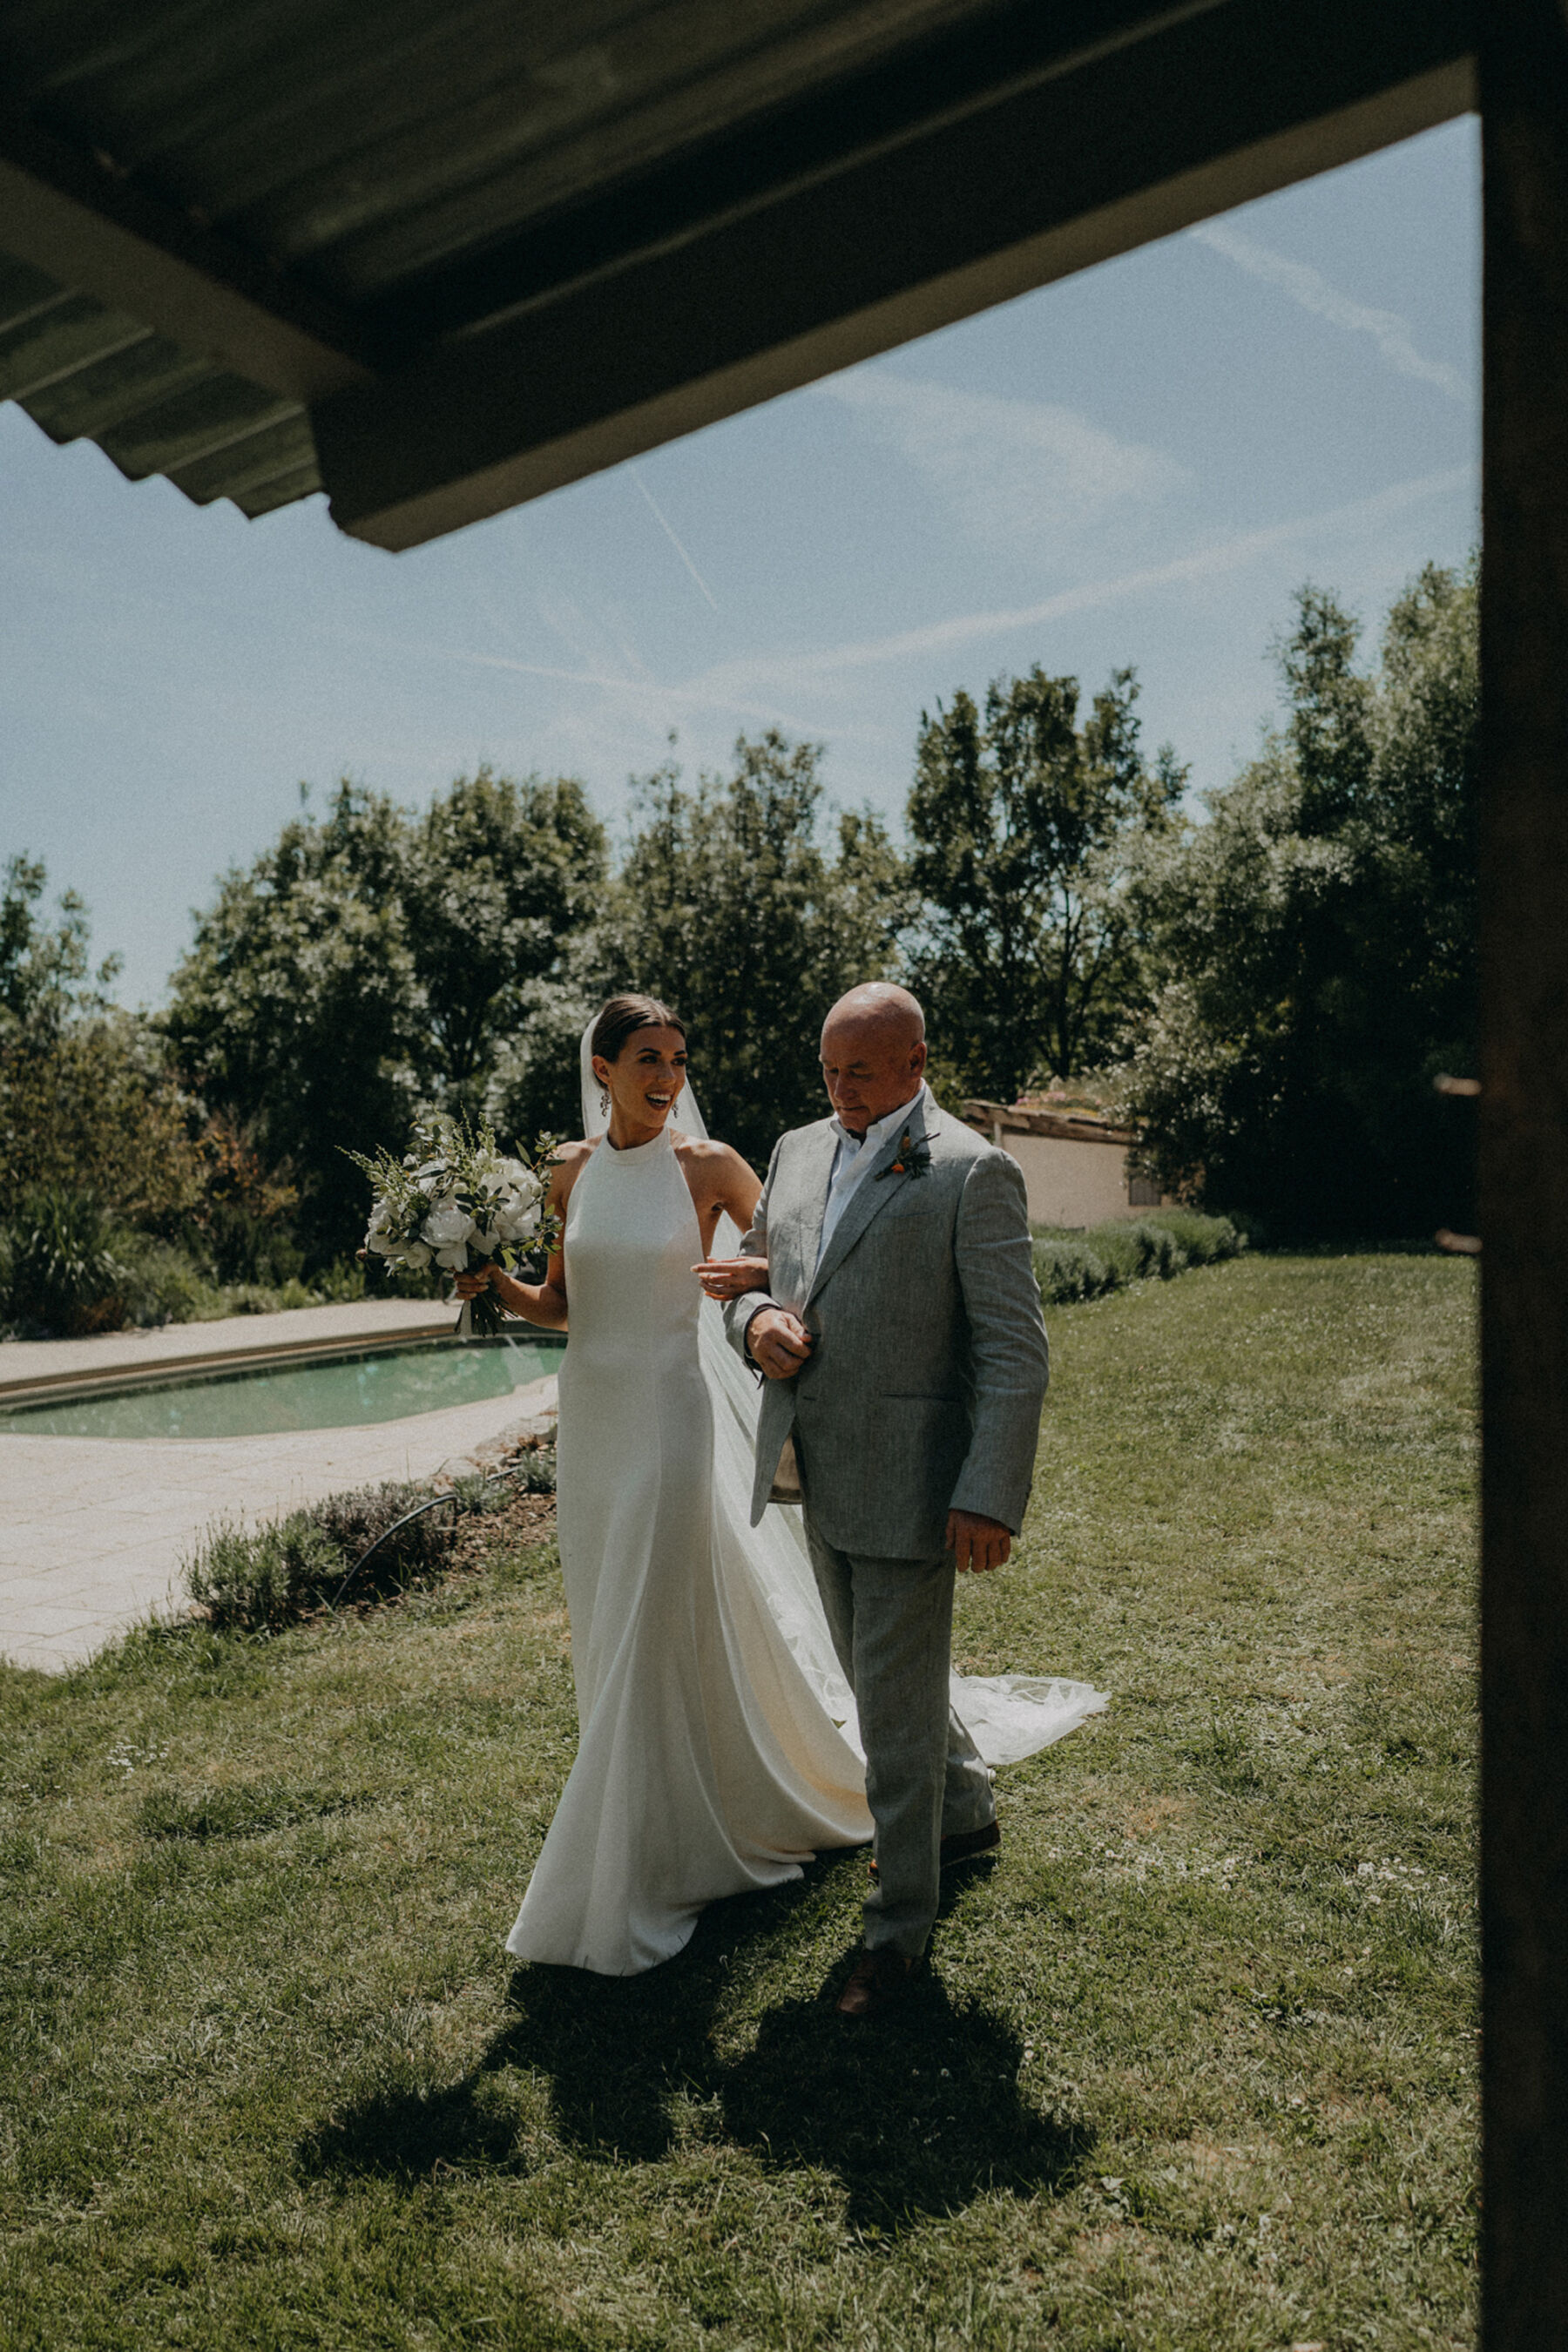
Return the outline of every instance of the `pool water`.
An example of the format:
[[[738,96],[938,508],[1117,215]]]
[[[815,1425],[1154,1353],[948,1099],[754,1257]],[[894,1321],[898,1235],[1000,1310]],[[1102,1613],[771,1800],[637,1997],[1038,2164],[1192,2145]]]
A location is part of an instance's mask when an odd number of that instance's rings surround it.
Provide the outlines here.
[[[109,1439],[213,1439],[365,1425],[501,1397],[558,1370],[563,1343],[545,1340],[502,1341],[437,1341],[401,1349],[350,1355],[272,1370],[209,1374],[110,1394],[0,1409],[0,1433]]]

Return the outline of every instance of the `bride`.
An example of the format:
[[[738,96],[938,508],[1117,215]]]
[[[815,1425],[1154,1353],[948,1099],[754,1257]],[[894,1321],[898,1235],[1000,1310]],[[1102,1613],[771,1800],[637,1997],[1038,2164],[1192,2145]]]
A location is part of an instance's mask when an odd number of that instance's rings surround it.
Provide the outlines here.
[[[709,1902],[795,1878],[816,1852],[866,1843],[872,1834],[852,1696],[837,1664],[795,1513],[780,1507],[748,1526],[756,1405],[752,1385],[704,1302],[766,1284],[766,1261],[720,1257],[748,1229],[762,1183],[736,1150],[709,1139],[688,1085],[685,1024],[655,998],[620,994],[605,1004],[583,1037],[584,1140],[560,1149],[550,1192],[561,1234],[541,1283],[521,1283],[492,1265],[458,1279],[465,1297],[489,1284],[509,1311],[553,1329],[572,1331],[559,1378],[558,1517],[579,1719],[578,1753],[506,1947],[516,1957],[623,1976],[648,1969],[681,1950]],[[953,1678],[968,1725],[988,1765],[1016,1759],[1060,1737],[1104,1702],[1083,1684]]]

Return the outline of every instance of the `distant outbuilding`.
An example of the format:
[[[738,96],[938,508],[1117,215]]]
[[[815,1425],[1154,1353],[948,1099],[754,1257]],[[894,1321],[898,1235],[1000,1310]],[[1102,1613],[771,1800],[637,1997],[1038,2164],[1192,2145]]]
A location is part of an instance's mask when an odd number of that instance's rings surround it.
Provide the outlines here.
[[[1089,1109],[1055,1109],[1022,1104],[1006,1106],[973,1098],[963,1103],[962,1117],[1017,1160],[1026,1179],[1030,1223],[1083,1229],[1116,1220],[1132,1220],[1150,1209],[1168,1203],[1157,1182],[1137,1172],[1133,1158],[1139,1139],[1134,1132]]]

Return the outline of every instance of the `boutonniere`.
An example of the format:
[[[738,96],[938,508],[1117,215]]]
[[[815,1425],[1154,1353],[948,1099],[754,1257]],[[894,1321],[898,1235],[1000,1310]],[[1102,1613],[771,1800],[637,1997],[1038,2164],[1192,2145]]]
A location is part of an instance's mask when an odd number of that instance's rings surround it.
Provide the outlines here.
[[[912,1139],[910,1129],[906,1127],[901,1136],[895,1159],[890,1165],[879,1171],[877,1181],[890,1176],[909,1175],[915,1180],[929,1174],[931,1164],[930,1146],[924,1138],[917,1144]]]

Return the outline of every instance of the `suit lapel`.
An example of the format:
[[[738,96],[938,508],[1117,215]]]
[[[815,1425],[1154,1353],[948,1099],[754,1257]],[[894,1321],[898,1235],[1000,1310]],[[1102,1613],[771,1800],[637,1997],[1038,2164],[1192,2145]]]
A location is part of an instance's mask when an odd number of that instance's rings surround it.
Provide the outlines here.
[[[931,1126],[924,1117],[924,1104],[918,1104],[880,1150],[873,1165],[853,1192],[812,1279],[807,1295],[808,1302],[835,1271],[888,1202],[911,1181],[910,1176],[883,1175],[895,1162],[906,1129],[914,1147],[929,1139]],[[819,1234],[826,1207],[826,1184],[823,1208],[817,1214],[817,1231]]]
[[[803,1198],[796,1226],[800,1254],[802,1306],[812,1286],[813,1272],[819,1251],[829,1181],[838,1142],[829,1124],[824,1121],[814,1130],[803,1159],[804,1163],[799,1180]]]

